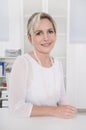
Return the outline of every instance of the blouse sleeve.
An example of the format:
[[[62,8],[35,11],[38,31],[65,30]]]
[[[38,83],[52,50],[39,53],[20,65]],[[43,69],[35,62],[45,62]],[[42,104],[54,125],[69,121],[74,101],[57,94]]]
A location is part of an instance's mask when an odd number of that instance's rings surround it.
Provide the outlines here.
[[[27,75],[29,75],[26,73],[30,73],[28,71],[28,65],[24,58],[21,56],[19,56],[16,60],[12,68],[11,75],[10,74],[9,88],[9,92],[8,90],[9,94],[8,93],[9,97],[9,107],[11,111],[13,114],[13,115],[25,117],[29,117],[30,116],[33,105],[30,102],[28,103],[25,101],[27,88],[27,77],[28,79]]]
[[[62,64],[60,63],[59,69],[60,71],[60,75],[61,85],[60,98],[59,105],[66,105],[67,104],[66,91],[64,80],[64,76]]]

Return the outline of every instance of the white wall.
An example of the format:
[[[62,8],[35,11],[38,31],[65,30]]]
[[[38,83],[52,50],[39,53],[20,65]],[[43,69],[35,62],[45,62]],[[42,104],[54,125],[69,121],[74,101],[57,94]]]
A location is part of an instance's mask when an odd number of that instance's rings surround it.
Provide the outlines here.
[[[69,101],[69,103],[78,107],[81,108],[81,107],[86,108],[86,29],[85,31],[86,25],[86,23],[85,24],[83,20],[84,18],[86,22],[86,17],[86,16],[84,12],[85,12],[86,12],[86,8],[83,7],[86,7],[86,1],[84,0],[69,0],[68,17],[68,37],[67,54],[67,94]],[[77,10],[80,15],[77,16]],[[83,29],[79,29],[82,27],[83,27]],[[84,34],[82,35],[80,37],[80,34]],[[80,10],[78,9],[82,9],[82,11]],[[82,16],[84,16],[83,18],[82,20]],[[83,14],[80,13],[82,13],[83,11]],[[78,33],[76,32],[79,31]],[[78,22],[77,20],[78,18]],[[83,37],[84,35],[85,37]]]
[[[69,103],[78,107],[85,107],[86,109],[86,44],[69,44],[67,50],[67,94],[69,101]]]

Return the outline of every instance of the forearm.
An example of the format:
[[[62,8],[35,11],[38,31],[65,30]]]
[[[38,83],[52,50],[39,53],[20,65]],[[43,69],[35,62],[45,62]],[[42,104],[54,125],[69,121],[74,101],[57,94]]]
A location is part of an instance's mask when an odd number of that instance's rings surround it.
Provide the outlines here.
[[[75,107],[70,106],[66,105],[62,106],[33,106],[31,114],[31,116],[52,116],[62,118],[73,118],[76,114],[77,111]]]
[[[55,111],[56,107],[50,106],[33,106],[31,114],[31,116],[54,116]]]

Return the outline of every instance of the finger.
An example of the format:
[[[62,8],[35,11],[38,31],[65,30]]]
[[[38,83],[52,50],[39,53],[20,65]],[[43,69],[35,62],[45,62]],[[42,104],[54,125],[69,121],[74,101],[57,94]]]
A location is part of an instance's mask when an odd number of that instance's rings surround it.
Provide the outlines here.
[[[75,107],[71,106],[67,106],[68,109],[72,111],[71,112],[77,113],[77,109]]]
[[[65,116],[65,118],[69,119],[70,118],[74,118],[75,116],[75,114],[73,113],[66,113]]]

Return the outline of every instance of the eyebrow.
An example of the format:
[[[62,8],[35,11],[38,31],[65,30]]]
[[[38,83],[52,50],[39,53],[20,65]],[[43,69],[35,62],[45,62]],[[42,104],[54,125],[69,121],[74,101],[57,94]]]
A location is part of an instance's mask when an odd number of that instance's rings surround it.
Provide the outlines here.
[[[41,30],[38,30],[34,31],[34,33],[43,31]]]
[[[35,33],[44,31],[42,30],[37,30],[35,31],[33,32]],[[55,30],[53,28],[49,28],[48,30]]]

